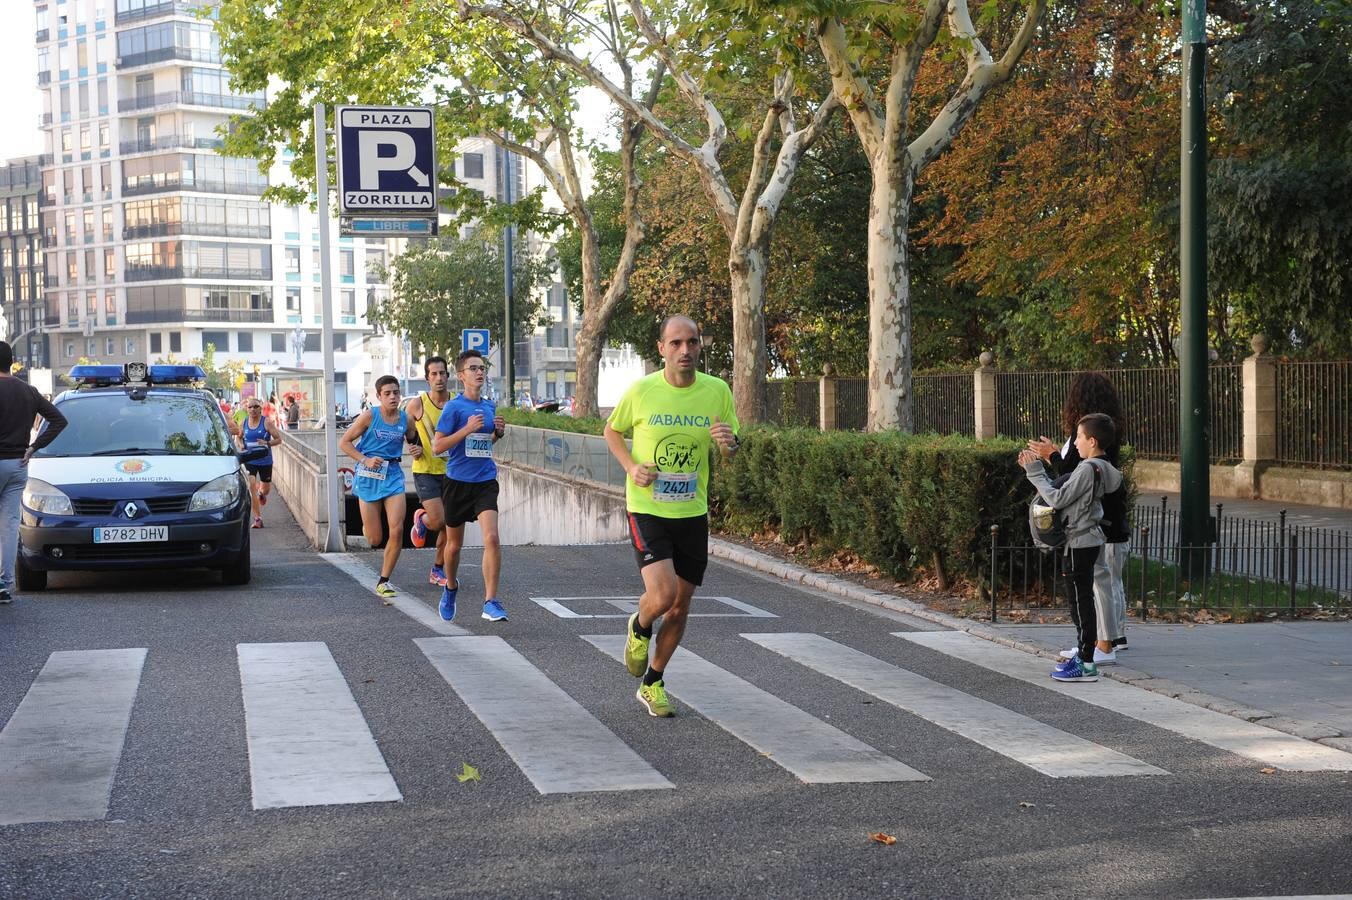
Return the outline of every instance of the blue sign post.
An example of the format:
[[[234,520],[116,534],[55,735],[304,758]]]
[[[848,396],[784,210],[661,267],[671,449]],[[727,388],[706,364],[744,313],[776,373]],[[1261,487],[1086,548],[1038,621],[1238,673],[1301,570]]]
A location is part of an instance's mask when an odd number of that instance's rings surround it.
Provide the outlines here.
[[[349,216],[378,214],[436,216],[437,194],[433,110],[425,107],[370,107],[344,106],[337,109],[337,165],[340,214]]]
[[[490,348],[490,329],[468,329],[462,329],[462,351],[474,350],[486,356]]]

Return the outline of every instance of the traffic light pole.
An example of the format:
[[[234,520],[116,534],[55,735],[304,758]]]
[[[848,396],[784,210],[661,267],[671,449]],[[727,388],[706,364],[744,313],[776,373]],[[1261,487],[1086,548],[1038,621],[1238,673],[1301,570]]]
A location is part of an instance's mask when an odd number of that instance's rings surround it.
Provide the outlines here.
[[[1211,542],[1209,483],[1207,309],[1207,216],[1206,187],[1207,143],[1205,85],[1206,41],[1205,0],[1185,0],[1182,15],[1182,86],[1180,258],[1181,314],[1180,400],[1180,534],[1181,548],[1203,548]],[[1195,578],[1204,575],[1207,555],[1202,549],[1182,550],[1180,561],[1185,577]]]
[[[327,144],[328,134],[325,104],[317,103],[314,108],[314,135],[316,166],[317,209],[320,250],[323,366],[324,370],[323,416],[325,436],[327,530],[324,552],[338,552],[346,550],[339,522],[339,502],[340,478],[337,468],[337,447],[333,332],[331,246],[331,225]]]

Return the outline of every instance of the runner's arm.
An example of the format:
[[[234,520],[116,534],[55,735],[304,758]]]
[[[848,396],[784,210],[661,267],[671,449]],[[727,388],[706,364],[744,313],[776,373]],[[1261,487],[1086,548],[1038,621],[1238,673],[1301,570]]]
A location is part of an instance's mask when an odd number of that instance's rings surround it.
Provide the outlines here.
[[[607,422],[604,428],[604,436],[608,447],[614,457],[624,469],[628,477],[639,487],[646,487],[651,484],[655,477],[656,467],[650,465],[638,463],[633,459],[622,433],[615,429]]]
[[[482,425],[482,416],[476,413],[461,429],[451,434],[447,434],[439,430],[434,433],[432,444],[434,453],[441,455],[466,439],[468,435],[477,431]],[[474,426],[472,421],[477,418],[480,422],[479,426]]]
[[[363,410],[339,439],[340,452],[359,463],[368,465],[367,460],[355,446],[355,442],[359,440],[371,423],[372,415],[371,410]]]
[[[267,429],[269,435],[268,446],[277,446],[283,441],[280,432],[271,421],[264,419],[263,421]]]

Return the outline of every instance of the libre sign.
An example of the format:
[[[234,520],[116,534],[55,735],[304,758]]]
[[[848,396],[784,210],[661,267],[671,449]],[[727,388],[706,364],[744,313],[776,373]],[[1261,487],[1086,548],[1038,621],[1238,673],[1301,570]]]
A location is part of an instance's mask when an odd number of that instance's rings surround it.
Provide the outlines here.
[[[413,214],[434,215],[436,211],[435,135],[431,108],[373,107],[342,106],[337,109],[337,160],[339,207],[342,215],[381,213],[385,215]]]

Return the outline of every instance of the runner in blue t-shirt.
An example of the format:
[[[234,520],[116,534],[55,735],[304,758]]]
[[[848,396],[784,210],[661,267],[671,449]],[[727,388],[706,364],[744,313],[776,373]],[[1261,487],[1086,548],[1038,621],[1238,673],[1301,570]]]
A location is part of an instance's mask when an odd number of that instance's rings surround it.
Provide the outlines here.
[[[401,551],[406,511],[405,483],[401,463],[405,440],[414,446],[410,453],[417,459],[421,454],[413,422],[399,409],[400,391],[398,379],[386,374],[376,380],[375,387],[379,404],[376,408],[363,410],[339,440],[339,450],[357,462],[352,489],[359,501],[364,535],[372,548],[378,547],[383,537],[381,515],[383,509],[388,537],[385,543],[381,572],[374,592],[385,599],[397,594],[388,582]]]
[[[485,593],[482,617],[490,621],[502,621],[508,617],[497,595],[501,561],[501,550],[498,531],[498,495],[497,468],[493,458],[493,444],[504,435],[505,424],[492,401],[482,397],[488,367],[480,352],[469,350],[456,357],[457,376],[463,391],[445,405],[437,424],[433,440],[434,453],[447,455],[446,477],[442,497],[445,527],[448,535],[443,557],[443,569],[447,578],[439,608],[442,618],[449,621],[455,616],[458,581],[456,576],[466,523],[473,520],[479,523],[484,547],[482,565]]]
[[[264,456],[245,463],[246,470],[250,476],[253,520],[251,528],[263,528],[262,507],[266,505],[271,488],[273,461],[271,447],[281,443],[281,434],[273,423],[264,417],[262,402],[258,397],[249,397],[240,410],[245,416],[236,426],[236,436],[241,450],[262,446],[268,447],[268,453]]]

